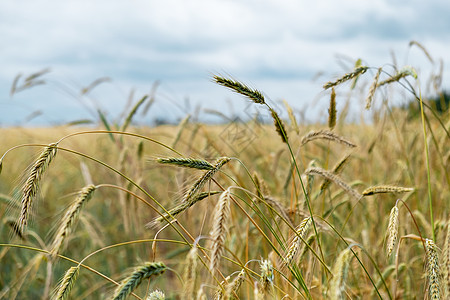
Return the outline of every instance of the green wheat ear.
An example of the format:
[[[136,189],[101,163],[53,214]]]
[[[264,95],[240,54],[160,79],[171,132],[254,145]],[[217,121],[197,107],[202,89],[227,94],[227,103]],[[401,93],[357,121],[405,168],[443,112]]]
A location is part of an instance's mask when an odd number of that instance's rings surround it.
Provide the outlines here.
[[[116,289],[113,300],[122,300],[126,298],[130,294],[142,283],[142,281],[153,276],[157,276],[163,274],[167,268],[164,263],[160,262],[147,262],[141,266],[137,267],[132,274],[131,274],[121,282],[120,286]]]
[[[215,75],[213,78],[215,82],[232,90],[237,93],[247,97],[248,98],[254,102],[258,104],[266,104],[264,97],[260,91],[252,89],[245,85],[237,81],[232,80],[228,79]]]

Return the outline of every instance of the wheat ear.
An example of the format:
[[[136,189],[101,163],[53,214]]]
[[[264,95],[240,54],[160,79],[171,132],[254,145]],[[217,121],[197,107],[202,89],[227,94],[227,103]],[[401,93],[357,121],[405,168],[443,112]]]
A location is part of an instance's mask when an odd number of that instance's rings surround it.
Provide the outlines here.
[[[131,110],[127,116],[120,130],[121,131],[126,131],[127,128],[131,122],[131,121],[133,117],[136,113],[138,109],[145,101],[148,97],[148,95],[145,95],[139,100]]]
[[[345,289],[345,282],[348,274],[349,264],[352,257],[352,252],[350,248],[347,248],[341,252],[336,260],[336,262],[332,269],[333,277],[330,282],[329,293],[329,299],[334,300],[338,300],[343,299],[342,294]]]
[[[224,165],[229,162],[232,158],[224,157],[217,160],[214,165],[214,168],[204,173],[194,184],[188,191],[185,195],[182,201],[183,202],[189,203],[192,199],[202,188],[206,183],[209,180],[213,177],[215,173],[219,171],[222,167]]]
[[[229,188],[222,193],[216,206],[214,216],[212,229],[211,233],[212,243],[211,257],[210,264],[210,270],[214,275],[218,268],[226,236],[227,235],[230,213],[231,212],[230,207],[231,194]]]
[[[446,292],[447,299],[450,298],[450,220],[448,221],[447,222],[447,233],[445,238],[443,250],[442,255],[443,256],[442,263],[443,285],[445,294]]]
[[[242,269],[236,277],[231,283],[226,286],[225,295],[225,299],[228,300],[232,300],[239,299],[234,296],[237,295],[237,294],[245,278],[245,269]]]
[[[276,111],[271,108],[270,109],[272,118],[273,118],[274,123],[276,130],[278,134],[281,138],[283,143],[288,143],[288,138],[286,130],[284,125],[282,121],[279,117],[279,116],[276,112]]]
[[[389,219],[388,230],[388,235],[389,233],[387,244],[387,257],[390,257],[396,245],[396,243],[398,238],[399,222],[399,218],[398,216],[399,210],[396,204],[391,210]]]
[[[318,130],[320,131],[315,131],[311,132],[304,136],[301,140],[301,144],[302,146],[311,141],[318,139],[324,139],[340,143],[347,146],[352,148],[357,147],[355,144],[336,134],[328,130]]]
[[[58,144],[54,143],[45,147],[40,155],[31,168],[26,181],[22,188],[22,193],[21,202],[22,206],[20,216],[18,222],[20,232],[24,233],[24,230],[28,223],[28,219],[32,205],[33,201],[37,194],[42,176],[56,154],[57,150],[56,145]]]
[[[114,300],[120,300],[124,299],[136,289],[142,282],[144,280],[153,276],[157,276],[162,274],[165,272],[166,268],[165,264],[161,262],[146,262],[145,264],[136,268],[132,274],[122,281],[120,285],[116,290],[113,297]]]
[[[414,188],[401,187],[395,186],[384,185],[381,185],[377,186],[373,186],[366,189],[362,192],[362,195],[365,196],[377,194],[382,193],[404,193],[414,191]]]
[[[175,148],[179,141],[182,135],[183,130],[184,130],[188,123],[191,117],[191,115],[189,114],[179,123],[178,128],[178,130],[176,135],[172,143],[171,148]]]
[[[396,82],[403,78],[407,76],[412,76],[415,78],[417,78],[417,72],[410,66],[405,66],[394,75],[387,79],[383,81],[378,83],[377,86],[378,87],[395,82]]]
[[[409,47],[410,47],[414,45],[420,48],[424,53],[430,61],[431,63],[435,63],[434,62],[431,56],[427,50],[423,45],[418,42],[414,40],[412,40],[411,42],[410,40]]]
[[[344,75],[340,78],[333,82],[328,82],[323,85],[323,88],[326,89],[333,87],[347,81],[352,79],[366,72],[368,68],[367,66],[361,66],[357,67],[351,72]]]
[[[165,296],[164,292],[163,292],[159,290],[154,290],[156,291],[151,292],[147,298],[146,300],[164,300],[166,299]]]
[[[245,96],[254,102],[258,104],[265,104],[265,100],[264,97],[260,91],[252,89],[245,85],[239,82],[229,79],[224,78],[219,76],[214,76],[213,78],[215,82],[232,90],[235,92]]]
[[[334,88],[333,86],[331,93],[330,101],[330,105],[328,111],[329,115],[328,122],[328,127],[331,129],[335,128],[337,116],[336,103],[336,93]]]
[[[68,299],[71,290],[78,276],[79,272],[79,268],[78,266],[76,267],[72,267],[67,271],[66,272],[58,287],[57,291],[52,299],[57,300],[63,300]]]
[[[302,221],[296,229],[296,234],[293,239],[289,247],[286,256],[285,254],[284,262],[286,266],[289,266],[293,264],[298,256],[300,248],[302,243],[302,239],[305,239],[307,233],[310,226],[312,222],[312,220],[309,216]]]
[[[366,110],[370,109],[372,102],[373,97],[375,93],[377,87],[380,74],[381,74],[382,68],[379,68],[377,72],[369,89],[368,95],[366,99],[366,104],[365,108]]]
[[[71,232],[77,221],[80,213],[85,204],[90,200],[96,188],[94,185],[90,185],[83,188],[79,193],[76,199],[69,208],[66,212],[61,224],[55,236],[50,253],[53,259],[55,258],[59,251],[64,241]]]
[[[198,202],[210,196],[221,193],[222,192],[216,191],[211,191],[207,192],[202,192],[198,194],[194,197],[188,202],[183,202],[180,204],[169,210],[168,213],[164,213],[163,216],[158,217],[152,221],[146,224],[146,228],[152,228],[159,225],[162,222],[181,213]]]
[[[270,261],[268,260],[262,260],[260,264],[261,273],[259,289],[260,289],[260,293],[264,295],[270,294],[273,287],[273,282],[274,278],[273,267]]]
[[[201,286],[198,291],[196,296],[196,300],[207,300],[207,297],[203,289],[203,286]]]
[[[292,221],[290,217],[289,216],[289,209],[287,208],[278,200],[277,199],[270,196],[266,196],[263,198],[267,205],[273,210],[279,213],[281,217],[287,221],[288,222],[292,224]]]
[[[224,290],[225,292],[228,288],[230,279],[231,279],[231,276],[227,276],[224,281],[223,280],[217,288],[213,296],[213,299],[216,300],[223,300],[225,299],[225,295]]]
[[[440,272],[439,257],[437,247],[433,241],[429,239],[425,239],[425,243],[427,262],[427,269],[428,287],[428,291],[431,299],[441,299],[440,286],[440,278],[441,274]]]
[[[312,168],[308,168],[305,172],[305,174],[310,175],[319,175],[333,182],[338,185],[349,194],[354,198],[359,201],[362,197],[363,196],[344,182],[336,175],[332,173],[321,168],[315,167]]]
[[[338,174],[340,173],[348,160],[350,156],[350,154],[348,154],[345,156],[333,167],[332,172],[337,175]],[[331,182],[330,180],[326,179],[325,179],[320,188],[321,191],[323,191],[328,187]]]
[[[182,299],[190,300],[195,298],[195,290],[194,292],[195,286],[196,276],[198,260],[198,250],[195,244],[190,250],[187,256],[186,260],[186,264],[184,272],[184,292],[182,296]]]
[[[8,219],[7,219],[5,223],[7,225],[11,228],[11,230],[12,234],[17,236],[22,240],[26,240],[26,237],[23,232],[20,231],[20,228],[18,223],[16,220]]]
[[[187,158],[175,158],[169,157],[171,158],[159,158],[155,161],[159,162],[157,163],[174,165],[182,167],[191,168],[202,170],[212,170],[214,169],[214,165],[204,160],[199,159]]]

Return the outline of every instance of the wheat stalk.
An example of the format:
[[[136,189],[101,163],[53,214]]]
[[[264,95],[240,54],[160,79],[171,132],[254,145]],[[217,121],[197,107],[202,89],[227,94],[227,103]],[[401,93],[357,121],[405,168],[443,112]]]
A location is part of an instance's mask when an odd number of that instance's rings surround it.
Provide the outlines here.
[[[382,193],[404,193],[414,191],[414,188],[401,187],[395,186],[384,185],[381,185],[377,186],[373,186],[366,189],[362,192],[362,195],[365,196],[377,194]]]
[[[164,263],[160,262],[147,262],[141,266],[137,267],[131,275],[124,279],[116,290],[113,297],[114,300],[120,300],[124,299],[143,282],[142,281],[153,276],[157,276],[163,274],[167,268]]]
[[[427,269],[428,287],[428,291],[431,299],[441,299],[440,286],[440,275],[441,277],[440,271],[439,258],[436,245],[433,241],[429,239],[425,239],[425,244],[427,260]]]
[[[315,131],[311,132],[304,136],[301,140],[301,144],[302,146],[311,141],[318,139],[323,139],[330,140],[335,142],[340,143],[352,148],[357,147],[356,145],[342,137],[328,130],[318,130],[320,131]]]
[[[79,268],[78,266],[76,267],[72,267],[67,270],[63,278],[60,283],[57,291],[52,299],[59,300],[69,299],[68,298],[71,290],[78,276],[79,272]]]
[[[395,246],[398,238],[399,216],[398,218],[398,215],[399,210],[396,204],[391,210],[389,219],[388,230],[388,235],[389,233],[387,244],[387,257],[390,257]]]
[[[38,158],[34,163],[30,170],[25,183],[22,188],[22,193],[21,202],[22,206],[20,216],[18,222],[20,232],[24,233],[24,230],[28,223],[28,219],[32,205],[33,201],[35,198],[39,189],[40,183],[42,176],[56,154],[57,150],[56,145],[58,144],[54,143],[46,146]]]
[[[228,229],[229,220],[231,209],[230,211],[230,206],[231,194],[229,188],[222,193],[216,206],[213,220],[213,224],[211,233],[212,245],[210,265],[210,271],[214,274],[218,268],[226,236]]]
[[[79,214],[86,203],[90,200],[92,196],[94,191],[96,190],[96,186],[90,185],[83,188],[78,194],[76,199],[69,208],[66,212],[62,220],[61,226],[59,228],[55,236],[51,249],[50,253],[53,259],[56,257],[64,241],[71,232],[78,219]]]
[[[344,190],[357,200],[360,200],[363,196],[344,182],[336,175],[332,173],[321,168],[315,167],[311,167],[313,168],[308,168],[305,172],[305,174],[310,175],[319,175],[333,182],[338,185]]]
[[[365,108],[366,110],[370,109],[373,97],[375,93],[377,87],[380,74],[381,74],[382,68],[379,68],[377,72],[369,89],[368,95],[366,99],[366,104]]]
[[[323,85],[323,88],[326,89],[336,86],[342,83],[352,79],[366,72],[368,68],[367,66],[361,66],[357,67],[351,72],[344,75],[340,78],[333,82],[328,82]]]
[[[254,102],[258,104],[265,104],[265,100],[264,97],[260,91],[252,89],[245,85],[239,82],[229,79],[227,79],[216,75],[212,78],[216,81],[215,82],[232,90],[237,93],[238,93],[247,97]]]
[[[210,163],[204,160],[199,159],[187,158],[175,158],[171,157],[169,158],[158,158],[156,159],[157,163],[174,165],[182,167],[191,168],[202,170],[212,170],[216,167]]]

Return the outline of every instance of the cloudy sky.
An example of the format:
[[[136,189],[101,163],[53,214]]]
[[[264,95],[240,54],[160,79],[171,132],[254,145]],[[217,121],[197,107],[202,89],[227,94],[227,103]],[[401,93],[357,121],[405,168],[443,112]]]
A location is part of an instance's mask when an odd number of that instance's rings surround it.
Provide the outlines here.
[[[284,99],[295,109],[305,111],[308,119],[313,120],[326,110],[328,95],[322,91],[321,84],[350,70],[354,61],[359,58],[370,67],[386,66],[387,72],[394,52],[399,67],[405,64],[414,66],[420,74],[424,91],[429,74],[439,69],[439,58],[444,62],[443,86],[448,88],[450,36],[450,2],[442,0],[375,1],[327,0],[311,1],[295,0],[175,0],[155,1],[151,0],[107,1],[1,0],[0,8],[0,126],[23,124],[49,125],[96,117],[95,112],[98,107],[113,121],[129,104],[130,92],[134,91],[133,102],[148,92],[158,80],[154,104],[143,121],[149,123],[153,119],[178,119],[197,110],[202,118],[212,117],[203,109],[214,109],[231,116],[250,109],[247,102],[211,81],[212,74],[231,76],[261,90],[277,106]],[[10,91],[15,77],[21,73],[18,85],[26,76],[49,67],[50,72],[41,77],[47,83],[17,93],[11,98]],[[97,79],[108,76],[110,81],[103,82],[86,95],[81,95],[81,90]],[[409,47],[410,40],[416,40],[426,47],[434,60],[430,62],[419,47]],[[348,88],[342,87],[337,94],[343,96]]]

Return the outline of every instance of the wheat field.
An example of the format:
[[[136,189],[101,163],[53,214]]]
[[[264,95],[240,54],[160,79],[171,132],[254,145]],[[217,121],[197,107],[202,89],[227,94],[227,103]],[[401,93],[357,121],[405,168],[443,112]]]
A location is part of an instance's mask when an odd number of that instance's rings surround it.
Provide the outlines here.
[[[348,73],[324,83],[324,92],[330,98],[326,123],[301,124],[298,115],[287,105],[284,111],[276,111],[261,89],[251,88],[241,81],[217,75],[212,80],[250,102],[272,119],[273,123],[262,123],[258,120],[211,125],[191,121],[188,117],[178,124],[151,128],[132,125],[132,117],[149,97],[143,97],[128,113],[121,124],[111,125],[105,120],[95,127],[62,126],[50,128],[1,128],[0,220],[0,299],[376,299],[448,299],[450,295],[449,209],[450,197],[450,110],[439,111],[426,99],[422,98],[418,74],[412,66],[377,67],[359,64]],[[355,103],[363,104],[373,115],[371,120],[352,123],[346,121],[347,108]],[[409,109],[396,107],[388,100],[395,97],[411,99],[416,115]],[[336,103],[347,93],[351,94],[344,110],[336,111]],[[437,94],[443,93],[435,83]]]

